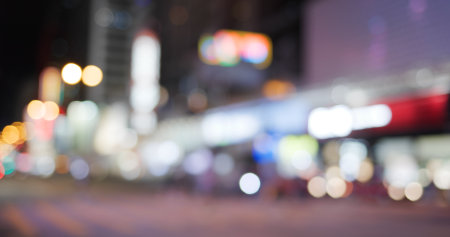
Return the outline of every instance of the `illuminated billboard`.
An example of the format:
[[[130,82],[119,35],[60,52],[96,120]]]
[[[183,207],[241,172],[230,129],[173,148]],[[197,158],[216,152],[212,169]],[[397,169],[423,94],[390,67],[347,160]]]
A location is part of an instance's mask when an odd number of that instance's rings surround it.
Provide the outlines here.
[[[211,65],[217,65],[227,67],[235,66],[241,62],[244,62],[252,64],[259,69],[263,69],[269,66],[272,60],[272,43],[269,37],[263,34],[250,32],[229,30],[219,30],[213,35],[203,35],[200,39],[198,47],[199,55],[200,59],[205,63]]]

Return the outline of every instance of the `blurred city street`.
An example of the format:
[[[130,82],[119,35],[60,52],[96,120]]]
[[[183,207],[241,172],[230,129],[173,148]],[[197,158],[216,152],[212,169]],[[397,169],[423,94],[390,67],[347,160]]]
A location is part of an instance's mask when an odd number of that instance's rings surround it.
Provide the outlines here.
[[[450,208],[434,203],[396,203],[386,200],[352,198],[339,200],[319,200],[308,198],[288,198],[273,200],[255,197],[201,195],[173,190],[157,191],[144,184],[105,183],[77,184],[69,181],[35,180],[26,185],[20,185],[14,196],[2,197],[1,206],[0,236],[375,236],[450,236]],[[0,185],[1,190],[13,182]]]
[[[5,1],[0,7],[0,128],[0,237],[32,236],[41,237],[78,236],[251,236],[327,236],[450,237],[450,0],[442,0],[100,0],[49,0],[45,1]]]

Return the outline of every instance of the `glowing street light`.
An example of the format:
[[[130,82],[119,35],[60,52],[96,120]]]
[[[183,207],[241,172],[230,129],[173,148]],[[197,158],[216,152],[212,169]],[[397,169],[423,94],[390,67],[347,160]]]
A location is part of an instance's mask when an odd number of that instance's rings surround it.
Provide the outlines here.
[[[17,142],[20,138],[20,132],[15,126],[9,125],[5,127],[4,127],[1,134],[2,136],[2,140],[8,144],[13,144]]]
[[[78,83],[81,79],[82,74],[82,70],[81,67],[76,64],[72,63],[69,63],[65,65],[62,70],[61,75],[64,82],[70,85],[74,85]]]
[[[38,100],[33,100],[28,104],[27,108],[27,112],[30,118],[35,119],[40,119],[44,117],[45,113],[45,106],[43,102]]]
[[[252,173],[244,173],[246,174],[242,175],[239,181],[239,186],[242,192],[243,192],[248,195],[250,195],[254,194],[258,192],[261,186],[261,182],[259,178],[256,174]]]
[[[82,76],[82,81],[85,85],[90,87],[94,87],[100,84],[103,78],[103,74],[102,70],[98,67],[94,65],[88,65],[83,69]]]
[[[45,113],[43,117],[44,119],[49,121],[54,120],[58,117],[59,113],[59,107],[55,102],[51,101],[46,101],[45,103],[44,101]]]

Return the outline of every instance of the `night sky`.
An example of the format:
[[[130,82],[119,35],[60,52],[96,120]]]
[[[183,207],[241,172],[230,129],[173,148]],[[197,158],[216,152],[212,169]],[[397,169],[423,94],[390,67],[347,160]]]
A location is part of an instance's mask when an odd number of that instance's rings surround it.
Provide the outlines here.
[[[52,66],[61,67],[69,61],[77,62],[81,65],[86,64],[89,11],[89,1],[79,0],[49,0],[45,1],[5,1],[0,9],[0,27],[1,31],[0,44],[0,80],[1,84],[0,89],[1,108],[0,113],[0,126],[2,127],[16,121],[21,121],[22,110],[29,101],[38,97],[38,85],[39,73],[45,66]],[[300,46],[299,28],[301,27],[298,16],[299,12],[299,2],[307,2],[290,0],[276,1],[266,0],[261,2],[260,15],[256,27],[247,29],[237,27],[238,30],[254,30],[268,34],[274,41],[274,60],[271,71],[273,75],[293,75],[296,79],[299,72],[299,63]],[[171,73],[178,72],[184,75],[195,69],[190,67],[184,69],[179,65],[186,65],[186,58],[180,57],[178,51],[171,55],[168,50],[179,45],[170,45],[167,40],[163,45],[163,58],[161,76],[165,78],[161,83],[166,86],[170,83],[176,88],[180,78],[178,74]],[[176,0],[167,2],[153,2],[160,4],[156,9],[156,17],[164,20],[169,8],[164,6],[178,3]],[[232,11],[228,9],[229,16],[224,18],[229,20],[218,24],[216,28],[234,28],[232,15]],[[187,34],[193,31],[203,32],[207,30],[201,25],[191,25],[188,29]],[[197,37],[185,48],[186,52],[196,52]],[[166,27],[165,32],[172,32],[171,24],[161,24]],[[191,14],[195,15],[206,9],[194,9]],[[238,0],[226,4],[225,8],[231,8]],[[165,33],[162,37],[170,37],[174,35]],[[179,32],[181,28],[173,28]],[[180,44],[179,40],[172,43]]]
[[[0,27],[1,31],[0,44],[0,80],[1,84],[0,89],[1,108],[0,113],[0,126],[2,127],[15,121],[22,120],[21,115],[22,110],[30,100],[38,98],[38,84],[39,72],[46,66],[59,66],[69,59],[80,61],[85,60],[83,35],[75,36],[70,34],[78,27],[83,31],[87,24],[74,24],[74,21],[87,18],[86,10],[87,1],[73,0],[67,0],[61,1],[52,0],[48,1],[5,1],[0,9]]]
[[[16,113],[21,110],[17,108],[19,99],[20,89],[26,86],[27,84],[36,80],[36,73],[38,69],[40,32],[42,28],[43,20],[42,12],[45,11],[45,5],[37,2],[28,2],[25,8],[23,1],[6,1],[0,9],[0,28],[2,31],[2,37],[0,37],[0,56],[0,79],[1,83],[0,90],[1,107],[0,112],[0,124],[2,127],[16,120],[20,120],[20,114]],[[34,95],[27,95],[27,97],[34,97],[38,94],[36,90]]]

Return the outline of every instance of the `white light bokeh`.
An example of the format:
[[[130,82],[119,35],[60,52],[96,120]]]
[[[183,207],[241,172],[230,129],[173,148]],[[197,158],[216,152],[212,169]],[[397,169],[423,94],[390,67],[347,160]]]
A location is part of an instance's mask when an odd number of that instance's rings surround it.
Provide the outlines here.
[[[151,112],[149,113],[133,113],[131,116],[131,123],[132,127],[136,130],[138,134],[143,135],[147,135],[154,131],[157,125],[157,117],[155,112]]]
[[[412,182],[414,183],[411,183],[406,186],[404,191],[405,193],[406,198],[411,201],[417,201],[422,197],[423,193],[423,188],[421,184],[417,182]]]
[[[180,162],[183,151],[181,147],[173,141],[168,140],[163,142],[153,141],[147,141],[140,145],[138,149],[138,153],[142,156],[145,163],[150,174],[154,176],[159,177],[167,175],[171,168],[175,165]]]
[[[300,171],[303,171],[307,169],[311,166],[313,162],[313,158],[311,154],[303,150],[298,150],[300,151],[295,152],[291,159],[292,164],[294,167],[295,168]]]
[[[450,188],[450,164],[446,165],[448,166],[444,166],[437,169],[434,174],[433,181],[434,185],[439,189],[444,190],[449,190]]]
[[[94,137],[94,148],[97,153],[103,155],[110,155],[117,154],[122,146],[123,141],[124,137],[128,139],[125,142],[125,148],[128,148],[136,142],[137,136],[130,139],[128,138],[127,117],[126,118],[127,111],[124,105],[119,104],[115,104],[110,106],[103,111],[99,124]]]
[[[339,150],[340,156],[351,153],[360,158],[365,158],[367,155],[367,148],[364,143],[361,142],[357,140],[345,140],[341,145]]]
[[[394,186],[404,188],[408,184],[417,180],[418,180],[418,169],[417,165],[414,160],[411,156],[404,155],[402,156],[398,156],[394,158],[386,165],[385,170],[385,178],[388,182],[390,184]]]
[[[98,112],[98,108],[96,104],[94,102],[90,101],[86,100],[88,101],[74,101],[70,103],[67,109],[67,117],[71,120],[77,122],[90,121],[94,120],[97,116]]]
[[[340,157],[340,159],[339,163],[340,169],[345,180],[350,181],[350,182],[355,180],[359,174],[360,166],[362,159],[356,155],[351,153],[346,153],[346,154]]]
[[[329,196],[335,199],[343,197],[346,191],[346,184],[344,180],[335,176],[327,181],[326,188],[326,190]]]
[[[173,165],[178,164],[180,160],[183,152],[181,147],[173,141],[168,140],[159,144],[159,146],[157,150],[157,156],[161,159],[165,160],[165,162],[169,165]]]
[[[38,175],[45,177],[51,176],[54,173],[55,169],[55,162],[53,158],[54,157],[45,156],[41,156],[43,157],[37,157],[36,160],[36,171]]]
[[[252,173],[244,173],[246,174],[242,175],[239,181],[239,186],[242,192],[243,192],[248,195],[250,195],[254,194],[258,192],[261,186],[261,182],[259,178],[256,174]]]
[[[326,195],[326,179],[322,178],[324,177],[317,176],[315,177],[314,177],[308,181],[307,188],[310,195],[316,198],[320,198]]]
[[[432,181],[431,176],[431,174],[429,170],[424,168],[420,168],[418,172],[418,182],[423,186],[421,187],[426,187],[430,185]],[[450,180],[450,177],[449,178]]]
[[[138,136],[135,130],[131,129],[126,129],[126,132],[124,136],[121,144],[123,148],[130,149],[135,148],[137,144],[139,139],[138,140]]]
[[[89,165],[82,159],[76,159],[70,163],[70,173],[74,178],[78,180],[82,180],[86,178],[89,174]]]
[[[400,201],[401,200],[405,197],[404,192],[404,188],[398,187],[391,185],[389,185],[387,190],[390,198],[396,201]]]
[[[375,147],[375,154],[379,162],[384,168],[383,180],[389,185],[401,188],[405,188],[410,183],[419,181],[419,167],[416,159],[412,153],[416,148],[411,138],[385,138],[378,142]]]
[[[339,164],[340,169],[345,180],[349,181],[353,181],[358,177],[360,169],[361,163],[367,156],[367,148],[363,143],[356,140],[346,140],[341,144],[339,152],[340,155]]]
[[[210,150],[206,149],[202,149],[194,152],[188,155],[185,159],[183,163],[183,167],[185,171],[189,174],[194,175],[200,175],[206,172],[210,167],[212,163],[212,157],[213,155]]]

